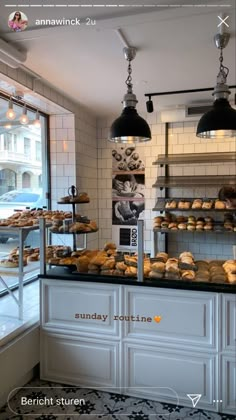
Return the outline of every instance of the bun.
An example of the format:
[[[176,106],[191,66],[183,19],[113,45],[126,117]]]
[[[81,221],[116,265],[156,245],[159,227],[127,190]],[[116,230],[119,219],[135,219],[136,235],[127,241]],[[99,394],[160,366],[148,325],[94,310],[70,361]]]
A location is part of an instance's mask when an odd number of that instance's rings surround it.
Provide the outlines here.
[[[169,222],[168,229],[178,228],[177,227],[177,223],[175,222],[171,222],[170,224]]]
[[[194,231],[196,228],[197,227],[193,224],[187,224],[187,230],[192,231]]]
[[[211,209],[213,205],[213,200],[208,200],[210,201],[204,201],[202,205],[202,209]]]
[[[107,242],[106,244],[105,242],[104,249],[106,251],[112,249],[116,250],[117,248],[116,244],[111,242]]]
[[[96,265],[89,263],[88,268],[89,271],[87,272],[92,273],[99,273],[100,267],[97,265]]]
[[[181,259],[188,257],[192,259],[193,259],[193,256],[191,252],[185,251],[183,252],[179,255],[180,260]]]
[[[105,263],[108,258],[106,252],[102,251],[100,251],[100,253],[99,251],[95,257],[91,259],[90,264],[92,264],[96,266],[101,266]]]
[[[124,274],[126,275],[124,276],[135,277],[137,276],[137,268],[132,266],[128,266]]]
[[[27,257],[27,262],[38,261],[39,259],[39,253],[34,253],[30,255]]]
[[[151,271],[153,271],[163,273],[165,272],[165,263],[163,262],[156,262],[152,264],[151,265]]]
[[[178,229],[181,230],[186,230],[187,228],[187,224],[185,223],[179,223],[178,225]]]
[[[154,223],[158,223],[158,224],[162,222],[164,219],[164,217],[160,216],[158,216],[154,218]]]
[[[190,280],[194,280],[195,278],[195,272],[191,270],[185,270],[187,271],[182,271],[181,275],[182,279]]]
[[[77,265],[77,271],[80,272],[88,272],[89,258],[86,256],[82,256],[77,259],[76,267]]]
[[[133,256],[131,256],[125,255],[124,258],[125,262],[127,265],[128,266],[137,267],[137,257]]]
[[[202,208],[202,204],[203,204],[201,199],[195,199],[192,204],[192,209],[200,209]]]
[[[151,266],[150,263],[144,263],[143,271],[144,275],[144,277],[148,277],[151,270]]]
[[[236,274],[230,273],[228,275],[228,281],[231,283],[236,282]]]
[[[205,230],[213,230],[213,225],[208,223],[209,224],[207,224],[202,228]]]
[[[226,207],[226,206],[225,202],[220,200],[216,200],[215,203],[215,209],[225,209]]]
[[[19,264],[18,260],[14,259],[4,259],[0,260],[0,265],[1,267],[10,268],[15,268],[19,266]]]
[[[127,265],[123,262],[117,262],[116,265],[116,269],[122,272],[122,273],[127,269]]]
[[[189,201],[181,200],[178,202],[178,209],[189,209],[191,207],[191,203]]]
[[[107,259],[101,267],[102,272],[104,270],[110,270],[115,268],[116,263],[114,257],[109,257],[111,258]]]
[[[165,273],[163,273],[152,271],[149,272],[149,277],[152,278],[156,278],[158,279],[163,278],[164,274]]]
[[[82,192],[77,195],[73,197],[74,196],[70,196],[70,203],[89,203],[90,201],[88,194],[86,192]]]
[[[170,200],[172,201],[167,201],[165,205],[165,208],[168,209],[168,208],[173,209],[177,207],[177,202],[174,200]]]
[[[164,262],[164,263],[166,262],[168,258],[168,254],[164,252],[160,252],[158,253],[157,253],[155,258],[159,260],[158,261]]]

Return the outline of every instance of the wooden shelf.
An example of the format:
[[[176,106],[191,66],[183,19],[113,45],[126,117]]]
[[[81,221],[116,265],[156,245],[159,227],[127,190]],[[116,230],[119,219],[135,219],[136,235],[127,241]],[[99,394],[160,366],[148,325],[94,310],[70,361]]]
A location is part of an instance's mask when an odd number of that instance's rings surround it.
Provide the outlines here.
[[[169,188],[180,187],[199,187],[208,185],[217,186],[220,188],[221,185],[235,185],[235,175],[216,176],[174,176],[168,177],[161,176],[157,177],[157,182],[152,186],[157,188],[164,187]]]
[[[231,152],[227,152],[223,153],[217,153],[183,154],[174,154],[166,156],[167,155],[159,155],[157,160],[152,164],[154,165],[169,165],[174,164],[172,165],[183,164],[208,163],[227,162],[236,162],[236,158],[235,153]]]

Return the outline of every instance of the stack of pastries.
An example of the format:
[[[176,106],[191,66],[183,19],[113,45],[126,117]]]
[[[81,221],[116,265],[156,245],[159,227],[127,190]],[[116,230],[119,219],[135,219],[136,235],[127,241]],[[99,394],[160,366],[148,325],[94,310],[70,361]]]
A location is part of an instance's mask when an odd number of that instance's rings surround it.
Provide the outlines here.
[[[223,222],[216,222],[213,218],[209,216],[201,217],[196,217],[192,215],[187,216],[179,215],[168,214],[164,216],[158,216],[154,218],[153,228],[160,230],[180,231],[185,230],[202,232],[206,231],[236,231],[236,224],[234,220],[232,215],[226,215]]]
[[[168,209],[176,209],[187,210],[191,209],[196,210],[208,210],[212,209],[223,210],[227,208],[228,207],[226,202],[218,199],[210,199],[206,198],[202,199],[201,198],[197,198],[195,199],[190,200],[192,201],[185,199],[168,199],[165,204],[165,208]]]
[[[29,226],[38,225],[40,218],[44,218],[47,223],[53,223],[58,221],[62,221],[65,219],[72,219],[72,211],[46,210],[41,209],[39,210],[29,210],[17,211],[9,217],[5,219],[0,219],[0,226],[9,227],[24,227]],[[80,217],[80,215],[76,215],[76,217]]]
[[[58,203],[68,204],[71,203],[89,203],[90,201],[90,199],[87,193],[85,192],[80,192],[74,196],[70,195],[62,197],[59,199]]]
[[[171,257],[165,252],[160,252],[156,254],[155,258],[151,258],[144,256],[144,277],[152,279],[171,279],[176,280],[180,279],[194,281],[220,283],[236,281],[236,260],[229,260],[225,262],[220,260],[206,261],[195,261],[194,257],[190,251],[183,251],[177,258]],[[138,256],[117,252],[116,244],[109,242],[104,245],[104,250],[85,250],[70,252],[70,247],[47,247],[47,259],[48,263],[58,265],[74,265],[79,273],[97,274],[115,276],[123,276],[136,278],[138,271]]]
[[[19,267],[19,248],[14,248],[9,254],[8,256],[0,260],[0,267],[9,268],[15,268]],[[35,248],[27,247],[23,249],[23,266],[27,266],[30,262],[39,261],[40,257],[39,252],[39,248]]]

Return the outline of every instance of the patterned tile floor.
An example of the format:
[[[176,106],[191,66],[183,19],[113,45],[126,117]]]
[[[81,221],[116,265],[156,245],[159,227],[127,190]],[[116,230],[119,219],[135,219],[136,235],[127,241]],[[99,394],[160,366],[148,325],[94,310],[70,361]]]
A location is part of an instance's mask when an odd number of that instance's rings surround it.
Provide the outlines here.
[[[176,407],[163,403],[142,399],[88,389],[78,388],[62,384],[55,383],[34,379],[18,392],[14,397],[10,399],[9,403],[0,410],[0,420],[73,420],[77,419],[82,420],[96,420],[100,419],[109,420],[212,420],[236,420],[236,416],[219,414],[202,410],[187,408],[180,406]],[[30,399],[36,401],[35,405],[30,405]]]

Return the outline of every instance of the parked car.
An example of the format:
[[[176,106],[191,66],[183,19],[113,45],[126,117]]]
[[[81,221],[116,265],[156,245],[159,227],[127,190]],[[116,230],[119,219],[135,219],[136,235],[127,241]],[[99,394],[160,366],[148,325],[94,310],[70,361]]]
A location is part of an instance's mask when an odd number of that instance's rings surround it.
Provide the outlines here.
[[[23,210],[28,209],[39,208],[43,206],[42,194],[42,190],[33,190],[23,189],[21,190],[13,190],[6,193],[0,196],[0,219],[5,219],[12,215],[16,210]],[[6,243],[9,238],[9,236],[0,232],[0,243]]]

